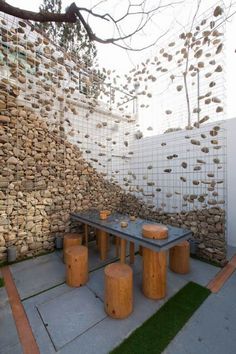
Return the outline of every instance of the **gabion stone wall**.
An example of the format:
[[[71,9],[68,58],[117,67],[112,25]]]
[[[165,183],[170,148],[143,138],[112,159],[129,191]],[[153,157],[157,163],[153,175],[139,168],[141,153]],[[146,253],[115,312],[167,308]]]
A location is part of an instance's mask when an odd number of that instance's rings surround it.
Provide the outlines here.
[[[195,239],[199,241],[199,255],[223,264],[226,258],[225,221],[225,186],[226,144],[224,132],[218,124],[209,130],[207,125],[204,132],[201,125],[206,123],[208,116],[199,116],[200,111],[194,108],[194,114],[198,114],[199,122],[190,130],[180,132],[173,137],[167,134],[146,138],[138,118],[126,113],[127,107],[121,107],[115,117],[112,107],[104,114],[103,106],[99,107],[98,92],[112,102],[100,88],[95,95],[91,90],[99,79],[93,71],[85,73],[83,66],[56,47],[28,24],[10,17],[0,20],[1,37],[0,60],[0,261],[5,259],[7,246],[17,245],[18,257],[31,256],[43,251],[52,249],[55,235],[70,230],[70,212],[94,207],[101,208],[118,209],[124,213],[130,213],[162,222],[191,229]],[[208,89],[202,87],[201,99],[207,107],[210,102],[219,114],[224,114],[220,105],[224,97],[216,97],[210,81]],[[221,79],[221,75],[214,58],[214,77]],[[218,37],[214,42],[214,50],[223,44]],[[171,75],[174,90],[179,92],[177,82]],[[218,31],[210,36],[222,37]],[[149,133],[153,129],[151,125],[146,129]],[[194,57],[196,66],[199,58]],[[169,108],[165,113],[171,115]]]
[[[1,103],[8,107],[4,115],[0,113],[0,208],[1,212],[0,221],[0,261],[5,259],[7,246],[16,245],[18,252],[18,258],[25,256],[31,256],[40,252],[53,249],[55,234],[62,233],[70,230],[70,212],[94,207],[114,209],[121,198],[123,192],[121,188],[110,183],[89,164],[83,157],[78,147],[61,139],[59,135],[50,133],[47,122],[43,120],[32,111],[22,106],[18,109],[14,108],[15,95],[9,91],[1,92]]]
[[[199,244],[197,254],[201,257],[215,262],[221,265],[226,264],[226,246],[225,223],[225,210],[217,206],[208,208],[175,213],[166,213],[153,210],[153,208],[142,202],[132,195],[124,195],[118,208],[121,213],[126,213],[153,220],[169,225],[191,229],[194,238]]]
[[[70,211],[87,209],[91,207],[117,209],[124,213],[130,213],[176,226],[189,228],[193,231],[194,237],[200,242],[199,254],[204,257],[215,261],[221,264],[225,262],[226,251],[225,230],[224,232],[225,215],[224,210],[216,206],[203,209],[177,213],[170,213],[158,212],[136,197],[124,191],[121,187],[106,180],[103,175],[98,173],[82,156],[81,152],[77,146],[61,139],[60,135],[54,134],[49,131],[47,122],[39,117],[31,110],[22,106],[18,109],[14,108],[15,94],[10,91],[1,91],[2,103],[9,107],[5,113],[0,115],[0,208],[1,212],[0,223],[0,261],[6,258],[6,248],[11,245],[16,245],[18,250],[18,258],[25,256],[31,256],[43,250],[51,250],[54,246],[53,242],[55,234],[62,233],[70,230]]]

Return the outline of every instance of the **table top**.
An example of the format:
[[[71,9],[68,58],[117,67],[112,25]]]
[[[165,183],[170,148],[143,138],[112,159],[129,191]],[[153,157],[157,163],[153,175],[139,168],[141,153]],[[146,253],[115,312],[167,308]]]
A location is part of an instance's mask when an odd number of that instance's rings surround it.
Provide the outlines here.
[[[108,233],[138,244],[156,251],[166,250],[172,247],[176,244],[191,237],[192,231],[186,229],[175,227],[169,225],[165,225],[168,227],[168,238],[161,240],[148,239],[142,236],[142,224],[154,224],[164,225],[154,221],[147,220],[139,218],[138,217],[135,221],[131,221],[128,215],[121,214],[116,212],[112,213],[106,220],[101,220],[99,216],[99,211],[95,210],[87,210],[87,211],[71,213],[71,218],[73,219],[89,225],[98,229],[106,231]],[[128,221],[128,226],[124,228],[120,226],[121,221]]]

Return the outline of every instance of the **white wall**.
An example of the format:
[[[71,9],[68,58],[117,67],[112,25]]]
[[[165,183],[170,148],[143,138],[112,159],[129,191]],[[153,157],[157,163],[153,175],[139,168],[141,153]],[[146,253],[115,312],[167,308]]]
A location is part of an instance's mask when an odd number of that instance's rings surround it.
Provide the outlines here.
[[[227,135],[227,205],[227,236],[228,244],[236,247],[236,118],[227,120],[224,124],[226,129]]]
[[[165,134],[152,136],[131,142],[130,149],[132,150],[132,154],[124,166],[122,161],[116,166],[119,171],[119,184],[123,180],[129,183],[125,185],[127,190],[134,193],[145,202],[152,205],[160,211],[171,213],[205,208],[216,205],[225,208],[225,189],[226,183],[225,179],[226,163],[226,135],[224,126],[222,121],[203,125],[198,129],[186,130]],[[199,145],[192,144],[195,140]],[[184,168],[182,163],[188,163]],[[204,152],[204,148],[209,150]]]
[[[204,207],[212,207],[208,203],[209,199],[215,199],[218,205],[226,209],[226,218],[227,240],[229,245],[236,247],[236,118],[223,121],[211,123],[204,125],[199,129],[195,129],[191,131],[183,131],[160,135],[133,141],[130,147],[134,153],[124,168],[119,168],[122,172],[120,176],[119,183],[125,185],[122,182],[123,177],[133,179],[129,174],[130,170],[136,177],[126,188],[140,197],[146,202],[155,205],[155,207],[168,212],[174,212]],[[194,194],[201,195],[207,193],[205,203],[200,203],[196,200],[184,207],[183,194]],[[215,139],[209,133],[215,125],[220,126],[220,130],[216,138],[221,149],[215,150],[211,143],[211,139]],[[219,195],[213,198],[212,191],[208,190],[209,185],[202,183],[205,180],[215,180],[216,182],[223,179],[225,183],[216,184],[215,190]],[[206,164],[202,165],[201,171],[194,171],[193,169],[198,159],[205,160]],[[191,138],[198,139],[201,141],[201,145],[197,146],[190,144]],[[167,167],[172,167],[173,174],[163,174],[163,170]],[[174,153],[178,154],[178,158],[169,161],[166,157]],[[200,151],[203,146],[209,147],[209,154],[205,154]],[[197,187],[192,184],[192,179],[202,181]],[[187,182],[183,184],[180,180],[180,176],[187,176]],[[182,161],[186,161],[188,165],[187,169],[183,169],[181,166]],[[220,159],[220,164],[213,164],[212,160],[216,158]],[[147,181],[152,181],[156,184],[153,186],[147,186]],[[208,178],[208,172],[214,173],[214,177]],[[161,187],[161,192],[156,192],[156,187]],[[206,134],[206,138],[202,139],[200,134]],[[164,141],[167,145],[163,147],[160,144]],[[150,170],[146,167],[150,165],[154,167]],[[169,198],[165,197],[169,193],[173,195]],[[192,137],[186,140],[187,135]],[[137,190],[141,188],[144,193]],[[225,200],[225,204],[220,203]],[[154,196],[150,197],[153,192]],[[221,166],[220,170],[217,168]]]

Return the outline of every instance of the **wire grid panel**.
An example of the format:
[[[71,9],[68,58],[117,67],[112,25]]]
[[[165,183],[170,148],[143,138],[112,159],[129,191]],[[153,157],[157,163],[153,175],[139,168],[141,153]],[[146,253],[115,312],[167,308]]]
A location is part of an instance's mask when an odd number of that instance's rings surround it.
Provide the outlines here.
[[[169,130],[184,128],[189,125],[193,126],[198,124],[225,119],[226,115],[225,96],[225,57],[224,53],[225,39],[225,21],[226,11],[220,16],[216,17],[213,15],[216,5],[197,17],[193,22],[186,26],[182,26],[178,33],[175,29],[169,37],[165,37],[165,41],[153,49],[149,58],[136,68],[136,81],[138,79],[140,99],[139,110],[140,122],[143,128],[145,136],[159,134]],[[147,96],[141,96],[144,91],[151,93],[152,98],[150,100]],[[220,6],[225,9],[221,1],[219,1]],[[189,100],[189,113],[188,108],[187,100]],[[149,120],[145,118],[151,116]]]
[[[8,16],[2,22],[2,51],[1,60],[2,64],[0,73],[1,81],[6,80],[19,89],[18,107],[27,106],[44,118],[48,129],[80,147],[84,158],[106,177],[111,181],[120,185],[128,192],[134,193],[145,202],[161,211],[175,212],[183,210],[206,207],[210,205],[224,205],[225,138],[223,128],[209,127],[180,132],[175,135],[166,135],[144,139],[135,118],[128,114],[113,114],[109,107],[104,113],[104,106],[98,107],[96,98],[91,95],[85,85],[82,92],[78,74],[81,69],[81,63],[77,63],[56,48],[28,25],[19,32],[19,21]],[[89,78],[88,88],[94,78],[92,74]],[[182,111],[182,115],[186,117],[186,112]],[[36,153],[38,146],[33,146]],[[35,178],[35,192],[37,190]],[[202,151],[204,147],[206,152]]]
[[[135,97],[120,90],[116,90],[110,85],[105,84],[94,69],[86,69],[86,63],[82,63],[57,47],[46,38],[29,23],[7,15],[1,14],[0,19],[1,23],[0,78],[3,86],[14,87],[17,91],[17,107],[27,107],[44,119],[51,133],[55,133],[79,146],[85,157],[97,168],[107,174],[108,168],[111,163],[112,153],[117,156],[120,143],[118,137],[122,135],[120,132],[125,130],[129,131],[129,126],[134,123],[133,115],[135,106],[134,102]],[[130,138],[126,136],[127,145]]]
[[[114,163],[117,171],[116,180],[128,191],[133,193],[143,201],[161,212],[168,212],[172,213],[216,206],[224,208],[225,203],[226,143],[226,135],[221,120],[225,118],[226,111],[225,106],[224,44],[225,18],[221,16],[217,17],[213,16],[214,6],[196,19],[193,23],[183,29],[179,34],[172,37],[162,46],[154,49],[152,57],[137,67],[134,76],[139,83],[139,128],[137,124],[132,135],[134,139],[130,147],[133,154],[125,161],[116,160]],[[150,77],[148,90],[152,92],[152,99],[147,100],[142,94],[144,87],[147,83]],[[182,130],[173,134],[157,135],[166,131],[171,131]],[[187,95],[189,100],[189,118],[188,120]],[[192,130],[183,130],[187,125]]]
[[[133,153],[128,165],[128,170],[124,177],[128,182],[128,190],[132,192],[146,203],[153,206],[153,208],[171,213],[215,206],[220,206],[224,208],[225,202],[225,181],[226,159],[226,138],[224,126],[220,122],[216,125],[213,123],[191,131],[183,131],[145,138],[141,140],[134,140],[131,146]]]

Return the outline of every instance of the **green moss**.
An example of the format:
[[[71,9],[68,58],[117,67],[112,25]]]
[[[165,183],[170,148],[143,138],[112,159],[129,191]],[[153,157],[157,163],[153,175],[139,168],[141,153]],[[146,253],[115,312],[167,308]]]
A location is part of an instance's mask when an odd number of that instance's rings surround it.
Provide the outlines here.
[[[190,282],[186,285],[171,298],[151,317],[138,328],[116,348],[110,353],[114,354],[161,354],[162,352],[181,329],[206,298],[208,297],[211,292],[206,288],[192,282]]]

